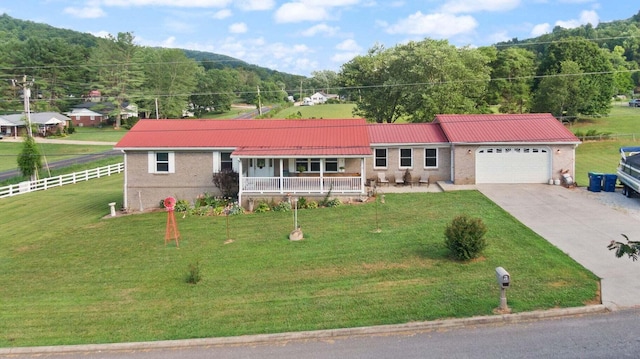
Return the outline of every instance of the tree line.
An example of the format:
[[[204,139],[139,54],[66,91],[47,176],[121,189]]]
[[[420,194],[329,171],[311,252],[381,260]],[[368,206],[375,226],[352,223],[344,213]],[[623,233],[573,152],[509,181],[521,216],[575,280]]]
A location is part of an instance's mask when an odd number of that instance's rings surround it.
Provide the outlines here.
[[[400,120],[411,122],[430,122],[436,114],[459,113],[490,113],[496,104],[500,113],[549,112],[559,118],[571,120],[581,116],[600,116],[610,113],[612,97],[617,95],[632,96],[640,87],[640,12],[631,19],[600,24],[597,28],[587,25],[571,30],[556,27],[551,34],[523,41],[513,40],[487,47],[456,47],[443,40],[414,41],[388,48],[377,44],[364,55],[356,57],[342,66],[336,80],[336,87],[357,104],[354,113],[379,123],[391,123]]]

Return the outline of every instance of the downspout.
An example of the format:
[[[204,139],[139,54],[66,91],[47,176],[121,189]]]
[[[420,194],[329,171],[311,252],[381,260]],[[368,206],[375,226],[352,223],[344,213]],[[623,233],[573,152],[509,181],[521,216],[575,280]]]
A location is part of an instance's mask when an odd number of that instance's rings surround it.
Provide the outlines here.
[[[128,174],[127,167],[128,169],[127,162],[127,153],[123,150],[120,151],[123,153],[124,165],[124,184],[123,199],[123,203],[122,205],[123,209],[128,210],[129,206],[128,205]]]
[[[455,183],[455,144],[452,144],[451,147],[451,151],[450,155],[451,161],[450,172],[450,178],[452,183]]]

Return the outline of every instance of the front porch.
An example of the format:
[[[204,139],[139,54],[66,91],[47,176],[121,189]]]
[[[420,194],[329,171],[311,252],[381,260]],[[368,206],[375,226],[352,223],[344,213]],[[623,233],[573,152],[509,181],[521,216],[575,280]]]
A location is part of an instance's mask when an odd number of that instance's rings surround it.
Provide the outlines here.
[[[333,193],[364,193],[365,179],[361,176],[342,176],[338,177],[330,176],[316,176],[312,177],[241,177],[240,188],[241,193],[246,194],[269,194],[273,193],[282,194],[299,194],[303,193],[308,194],[324,194],[330,191]]]

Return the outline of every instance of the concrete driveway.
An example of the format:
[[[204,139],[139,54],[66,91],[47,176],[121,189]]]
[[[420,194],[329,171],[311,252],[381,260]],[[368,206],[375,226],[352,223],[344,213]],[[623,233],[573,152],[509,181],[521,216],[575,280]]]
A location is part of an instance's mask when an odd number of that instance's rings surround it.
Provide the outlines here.
[[[626,257],[619,259],[605,247],[613,240],[623,241],[622,232],[632,240],[640,240],[640,218],[637,213],[631,213],[623,207],[605,203],[596,196],[601,195],[617,196],[626,201],[640,201],[638,198],[625,198],[619,193],[592,193],[583,188],[568,189],[561,186],[534,184],[501,185],[476,185],[478,190],[531,229],[563,251],[601,279],[602,302],[608,309],[613,310],[628,307],[640,306],[640,261],[634,262]],[[637,203],[631,202],[629,207],[638,207]]]

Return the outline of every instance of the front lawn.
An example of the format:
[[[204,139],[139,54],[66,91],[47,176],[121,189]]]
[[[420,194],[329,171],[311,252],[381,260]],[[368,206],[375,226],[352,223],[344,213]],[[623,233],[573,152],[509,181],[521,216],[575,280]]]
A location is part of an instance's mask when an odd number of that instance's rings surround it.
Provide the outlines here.
[[[162,212],[101,219],[110,212],[107,203],[122,201],[122,175],[115,176],[0,200],[0,211],[3,215],[3,249],[0,253],[0,334],[0,347],[141,341],[224,336],[364,326],[490,314],[500,304],[494,269],[502,265],[512,276],[512,286],[508,291],[509,306],[516,312],[550,308],[579,306],[597,302],[597,278],[476,191],[447,193],[387,194],[385,204],[370,203],[299,211],[299,221],[306,238],[298,243],[287,240],[293,225],[293,212],[272,212],[229,217],[229,236],[234,242],[228,243],[225,217],[176,216],[181,237],[180,248],[164,242],[167,214]],[[488,246],[481,259],[466,263],[451,261],[443,242],[443,228],[459,213],[482,217],[488,228]],[[203,281],[195,285],[185,283],[189,265],[199,263]]]

